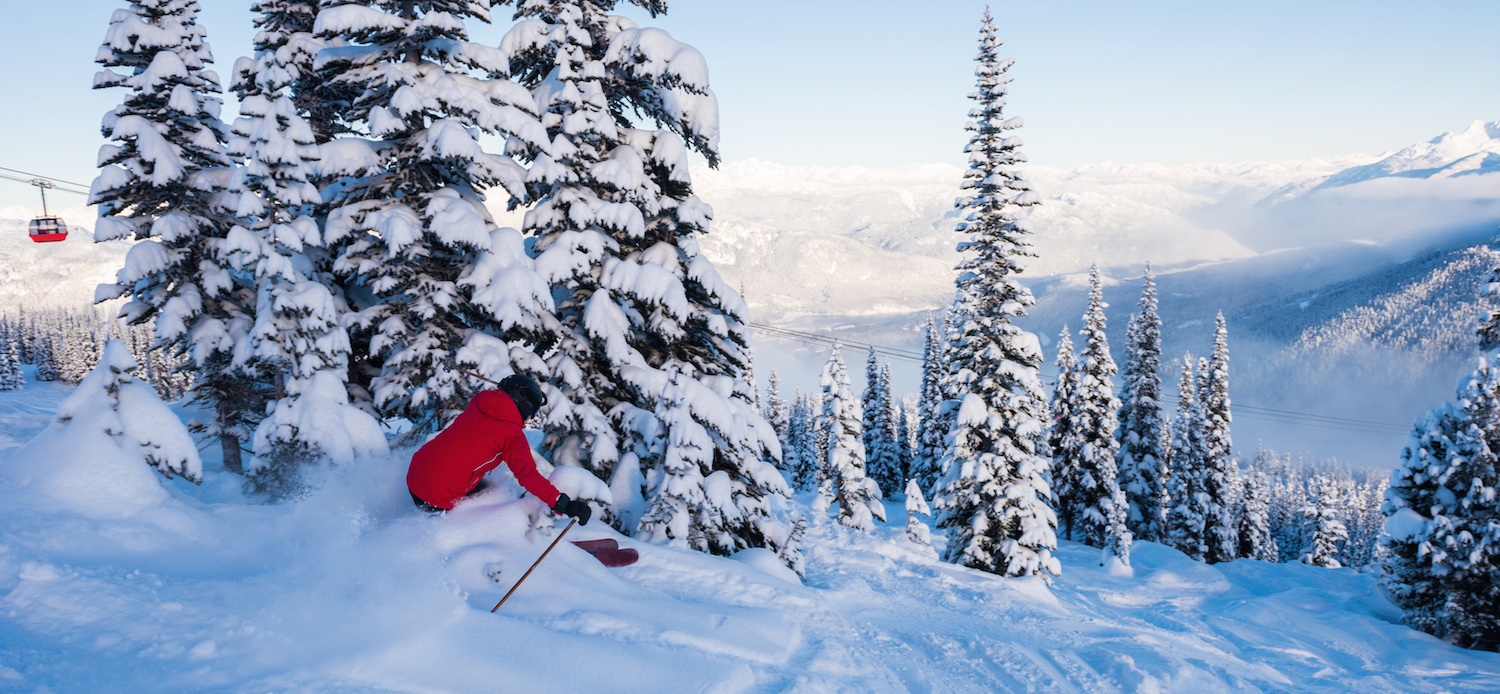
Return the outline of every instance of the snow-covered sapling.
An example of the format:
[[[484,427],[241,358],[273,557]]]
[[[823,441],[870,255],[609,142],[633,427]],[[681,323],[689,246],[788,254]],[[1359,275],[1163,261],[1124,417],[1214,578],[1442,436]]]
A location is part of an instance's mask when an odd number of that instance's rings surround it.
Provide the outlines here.
[[[1117,489],[1112,499],[1107,500],[1105,507],[1107,515],[1107,538],[1101,553],[1101,563],[1111,575],[1134,575],[1130,565],[1130,551],[1133,538],[1127,524],[1129,509],[1125,491]]]
[[[135,378],[132,373],[138,367],[121,340],[109,340],[100,363],[59,407],[56,419],[58,427],[83,426],[84,421],[103,428],[125,454],[136,457],[168,478],[179,476],[195,484],[202,483],[202,466],[196,445],[179,418],[159,398],[151,386]]]
[[[824,475],[833,500],[839,504],[839,522],[854,529],[869,530],[874,529],[874,518],[885,522],[885,510],[881,500],[881,490],[866,474],[866,453],[861,438],[860,411],[851,391],[847,372],[836,343],[822,373],[823,407],[819,426],[828,432],[828,441],[823,460]],[[820,486],[820,498],[824,495]]]
[[[928,524],[919,519],[918,516],[931,517],[931,511],[921,492],[920,486],[915,479],[909,479],[905,491],[906,498],[905,507],[907,514],[906,537],[913,542],[924,546],[931,544],[930,528]]]

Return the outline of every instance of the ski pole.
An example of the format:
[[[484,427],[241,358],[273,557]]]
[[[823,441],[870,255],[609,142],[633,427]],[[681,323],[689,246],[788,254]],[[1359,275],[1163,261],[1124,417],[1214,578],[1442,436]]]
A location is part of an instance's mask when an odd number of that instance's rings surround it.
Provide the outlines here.
[[[497,604],[491,611],[492,613],[496,612],[534,570],[563,537],[573,526],[577,522],[577,518],[573,518],[568,525],[553,541],[537,560]]]
[[[462,368],[455,367],[455,370],[459,372],[480,380],[488,382],[495,385],[502,385],[498,382]]]

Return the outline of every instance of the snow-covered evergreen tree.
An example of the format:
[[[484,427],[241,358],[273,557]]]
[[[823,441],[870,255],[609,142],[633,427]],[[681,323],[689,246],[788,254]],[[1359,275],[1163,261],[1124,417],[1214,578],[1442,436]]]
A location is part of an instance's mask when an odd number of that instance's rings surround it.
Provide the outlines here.
[[[764,409],[764,415],[774,431],[783,451],[783,470],[793,470],[786,459],[788,452],[788,433],[791,415],[788,410],[788,406],[780,392],[780,379],[774,368],[769,374],[766,398]]]
[[[879,373],[879,389],[874,407],[876,413],[873,425],[877,430],[877,435],[870,437],[876,448],[869,452],[869,466],[870,474],[882,491],[892,493],[903,487],[906,478],[901,459],[900,445],[897,439],[899,435],[899,413],[896,409],[891,389],[891,371],[888,359],[882,366]]]
[[[172,352],[187,352],[192,359],[195,400],[214,414],[206,433],[219,439],[226,467],[237,468],[243,439],[263,411],[263,389],[242,371],[250,356],[248,336],[255,304],[250,276],[227,269],[222,257],[231,221],[221,196],[230,173],[217,75],[206,67],[212,60],[204,29],[197,22],[199,7],[195,0],[136,0],[115,12],[96,60],[106,67],[95,76],[94,88],[124,87],[129,90],[121,105],[104,115],[102,127],[108,143],[99,150],[100,173],[91,189],[90,202],[99,205],[95,241],[136,238],[115,284],[99,285],[96,302],[131,295],[121,314],[132,324],[154,319],[158,344]]]
[[[1047,430],[1047,448],[1051,456],[1051,485],[1061,536],[1067,540],[1074,537],[1082,507],[1079,502],[1080,474],[1078,463],[1082,456],[1079,446],[1082,442],[1073,429],[1076,422],[1075,409],[1078,405],[1078,384],[1077,362],[1073,350],[1069,327],[1064,324],[1058,339],[1055,364],[1058,374],[1049,407],[1049,426]]]
[[[885,436],[886,431],[885,386],[874,346],[869,347],[866,366],[866,385],[861,394],[862,443],[866,452],[866,467],[870,479],[878,485],[883,493],[894,492],[895,488],[892,484],[894,461],[890,459],[891,447]]]
[[[177,475],[196,484],[202,483],[202,467],[196,446],[176,414],[160,401],[152,388],[134,377],[132,373],[137,367],[124,344],[118,340],[110,340],[98,365],[58,409],[57,426],[64,428],[78,422],[103,423],[105,431],[124,452],[145,462],[169,479]]]
[[[342,181],[328,190],[323,243],[338,254],[333,268],[351,288],[357,324],[369,339],[368,363],[378,371],[370,383],[375,406],[386,415],[404,417],[414,423],[413,435],[439,430],[461,411],[480,384],[459,374],[460,367],[497,379],[515,371],[542,372],[541,362],[528,347],[546,348],[544,333],[552,327],[552,298],[542,277],[534,273],[518,231],[497,228],[484,204],[484,189],[499,188],[517,199],[526,198],[527,171],[513,159],[483,151],[480,134],[507,137],[518,146],[548,147],[534,96],[505,77],[516,68],[501,51],[469,41],[466,21],[490,19],[486,4],[455,0],[421,2],[329,0],[318,14],[312,30],[320,40],[348,45],[320,53],[317,67],[332,92],[355,95],[339,117],[365,137],[342,137],[319,147],[321,176]]]
[[[1203,438],[1203,408],[1199,400],[1191,354],[1184,355],[1177,413],[1172,422],[1171,470],[1168,495],[1170,499],[1167,515],[1168,526],[1167,543],[1196,560],[1204,560],[1208,550],[1206,531],[1207,518],[1214,510],[1207,488],[1207,454]]]
[[[1385,547],[1386,590],[1396,604],[1403,609],[1404,619],[1409,625],[1429,633],[1440,634],[1444,623],[1447,593],[1443,578],[1448,572],[1440,563],[1447,555],[1437,553],[1431,543],[1436,517],[1449,510],[1459,497],[1445,484],[1456,459],[1463,458],[1471,423],[1462,409],[1445,402],[1441,407],[1431,410],[1417,423],[1403,450],[1401,466],[1393,471],[1383,510],[1387,517]]]
[[[943,337],[946,327],[946,320],[941,325],[930,316],[926,326],[922,370],[922,382],[917,417],[918,426],[916,436],[917,441],[913,454],[911,475],[925,492],[934,493],[937,480],[941,477],[940,463],[945,446],[943,441],[947,431],[941,424],[943,419],[940,415],[946,396],[944,386],[948,368]]]
[[[1368,479],[1358,482],[1352,479],[1344,480],[1343,496],[1346,500],[1343,521],[1349,533],[1349,538],[1340,551],[1338,558],[1341,564],[1363,570],[1370,568],[1377,561],[1376,552],[1380,538],[1384,533],[1384,517],[1379,511],[1389,474],[1376,479]]]
[[[1466,647],[1494,650],[1500,649],[1500,548],[1495,527],[1500,524],[1497,491],[1500,487],[1495,450],[1500,449],[1500,371],[1491,366],[1489,355],[1480,358],[1476,371],[1459,381],[1457,405],[1445,403],[1418,422],[1403,452],[1403,465],[1393,472],[1384,507],[1387,536],[1384,542],[1387,592],[1403,610],[1408,624]]]
[[[1109,568],[1112,574],[1130,566],[1130,551],[1133,537],[1128,528],[1127,520],[1129,511],[1128,501],[1123,490],[1116,488],[1114,496],[1101,505],[1106,514],[1106,524],[1105,541],[1102,545],[1101,565]]]
[[[1480,349],[1488,354],[1500,349],[1500,309],[1487,311],[1477,331],[1480,340]],[[1490,248],[1489,252],[1492,262],[1490,275],[1480,293],[1486,297],[1500,297],[1500,253],[1496,253],[1495,248]]]
[[[1347,530],[1338,517],[1336,488],[1329,478],[1319,475],[1313,481],[1314,497],[1312,506],[1308,507],[1305,512],[1311,517],[1311,524],[1314,528],[1312,540],[1301,558],[1303,563],[1326,568],[1341,568],[1340,564],[1335,558],[1338,544],[1348,539]]]
[[[8,391],[24,388],[25,380],[21,367],[19,345],[13,336],[6,336],[4,342],[0,344],[0,391]]]
[[[665,429],[666,445],[661,469],[662,473],[647,511],[641,519],[637,536],[648,541],[668,543],[701,551],[727,555],[735,551],[737,543],[730,531],[732,517],[737,514],[730,491],[731,482],[726,472],[713,470],[714,445],[707,431],[693,417],[688,404],[689,378],[678,373],[666,390],[659,406],[658,417]]]
[[[823,460],[824,479],[831,485],[832,499],[839,503],[839,522],[848,527],[863,530],[874,529],[873,519],[886,520],[879,487],[866,475],[866,457],[861,435],[860,412],[853,397],[847,372],[836,343],[823,370],[821,381],[823,397],[819,426],[829,433]]]
[[[1081,332],[1086,344],[1076,366],[1076,410],[1070,413],[1074,421],[1070,427],[1072,435],[1078,438],[1076,466],[1078,470],[1076,500],[1079,511],[1079,538],[1090,546],[1105,547],[1111,535],[1110,511],[1118,490],[1116,461],[1119,445],[1117,438],[1117,412],[1121,404],[1114,394],[1112,380],[1117,371],[1107,341],[1101,278],[1096,264],[1090,274],[1090,301]]]
[[[296,492],[300,466],[324,458],[346,463],[359,454],[384,453],[386,444],[375,419],[348,403],[346,385],[351,346],[340,317],[348,310],[323,283],[309,254],[322,244],[321,229],[311,214],[321,198],[311,179],[318,157],[313,130],[298,112],[291,90],[312,67],[308,52],[320,45],[306,31],[312,27],[307,4],[275,0],[261,4],[255,57],[238,60],[233,88],[239,97],[241,117],[233,124],[229,150],[245,162],[232,177],[228,191],[236,197],[236,215],[245,223],[230,229],[223,255],[232,270],[253,274],[258,299],[250,339],[250,368],[276,384],[278,395],[254,435],[254,457],[247,471],[250,488],[277,498]]]
[[[1121,372],[1122,385],[1117,434],[1120,442],[1118,465],[1121,487],[1126,491],[1130,504],[1129,528],[1137,539],[1159,541],[1165,538],[1167,454],[1161,443],[1168,439],[1161,378],[1161,320],[1158,315],[1154,274],[1147,265],[1138,313],[1132,318],[1127,331],[1125,364]]]
[[[895,453],[899,468],[904,479],[912,480],[913,443],[911,421],[913,414],[911,396],[906,396],[897,407],[895,419],[898,423],[896,428]]]
[[[961,187],[967,194],[955,203],[965,218],[956,229],[968,238],[957,247],[961,253],[973,253],[958,266],[958,309],[953,317],[954,350],[950,365],[953,393],[960,401],[945,456],[941,495],[936,499],[940,527],[949,529],[945,560],[1004,575],[1059,575],[1061,568],[1052,551],[1056,546],[1056,519],[1046,478],[1048,461],[1040,454],[1047,401],[1037,371],[1042,359],[1037,338],[1013,324],[1034,302],[1030,292],[1015,278],[1025,257],[1033,256],[1026,221],[1016,218],[1016,211],[1042,201],[1012,166],[1023,161],[1020,139],[1004,133],[1022,126],[1021,118],[1005,119],[1002,112],[1011,77],[1006,73],[1013,61],[1001,58],[992,18],[987,10],[980,35],[978,82],[968,151],[970,164]]]
[[[793,489],[803,491],[816,489],[821,465],[820,456],[815,452],[813,439],[814,415],[809,411],[808,398],[797,388],[790,407],[787,425],[787,442],[784,452],[783,468],[787,471],[788,477]]]
[[[557,322],[548,326],[541,342],[550,349],[543,376],[552,390],[543,426],[554,463],[583,466],[608,479],[622,451],[639,447],[654,425],[634,413],[654,411],[670,374],[698,382],[693,392],[718,394],[717,402],[690,396],[688,408],[713,437],[715,468],[729,470],[744,521],[735,528],[740,543],[770,547],[798,566],[791,524],[769,517],[767,496],[786,493],[785,482],[767,460],[782,459],[774,430],[754,408],[754,394],[741,377],[749,361],[745,303],[702,254],[697,237],[707,232],[713,211],[693,194],[687,152],[695,151],[717,166],[718,112],[702,54],[658,29],[639,27],[629,19],[609,14],[616,1],[538,0],[518,5],[518,21],[499,47],[514,76],[534,97],[546,137],[525,141],[512,137],[507,151],[531,163],[525,188],[535,206],[526,214],[525,231],[535,237],[536,266],[558,296]],[[652,3],[651,12],[665,11],[665,5]]]
[[[1200,392],[1199,397],[1203,415],[1203,429],[1205,485],[1209,503],[1205,520],[1206,560],[1210,563],[1230,561],[1238,555],[1238,526],[1232,510],[1233,501],[1237,499],[1233,482],[1233,456],[1230,428],[1232,419],[1228,392],[1229,366],[1226,322],[1221,311],[1217,316],[1214,347],[1211,359],[1199,373]]]
[[[909,479],[905,491],[905,509],[908,517],[906,529],[906,537],[914,543],[922,545],[931,545],[930,527],[917,516],[931,517],[931,510],[924,498],[919,485],[915,479]]]
[[[250,8],[257,16],[255,22],[258,31],[255,37],[256,58],[242,58],[236,62],[231,82],[238,84],[262,71],[264,62],[270,62],[277,73],[276,79],[287,84],[294,109],[311,131],[314,140],[322,144],[350,131],[348,124],[341,120],[342,113],[349,105],[353,97],[346,85],[329,84],[329,76],[315,68],[318,55],[323,48],[342,46],[342,41],[328,41],[314,35],[316,16],[327,0],[256,0]]]
[[[43,335],[38,337],[35,341],[36,366],[35,377],[37,381],[46,382],[58,381],[59,376],[58,369],[54,355],[54,340]]]
[[[78,328],[72,321],[67,321],[60,335],[58,343],[60,347],[58,361],[58,372],[60,380],[70,384],[77,385],[91,371],[92,367],[85,353],[85,335],[81,334]]]
[[[1254,468],[1248,472],[1243,485],[1243,512],[1240,518],[1238,556],[1275,562],[1279,553],[1270,527],[1270,507],[1271,489],[1266,471],[1264,449],[1257,444],[1257,458]]]

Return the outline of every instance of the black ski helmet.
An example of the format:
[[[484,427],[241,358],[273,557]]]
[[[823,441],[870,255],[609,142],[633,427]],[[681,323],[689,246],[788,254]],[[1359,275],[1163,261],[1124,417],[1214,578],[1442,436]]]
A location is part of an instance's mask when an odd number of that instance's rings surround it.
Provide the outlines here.
[[[501,390],[511,397],[517,408],[523,421],[530,419],[542,407],[547,403],[547,398],[535,381],[523,374],[514,374],[501,380],[499,384]]]

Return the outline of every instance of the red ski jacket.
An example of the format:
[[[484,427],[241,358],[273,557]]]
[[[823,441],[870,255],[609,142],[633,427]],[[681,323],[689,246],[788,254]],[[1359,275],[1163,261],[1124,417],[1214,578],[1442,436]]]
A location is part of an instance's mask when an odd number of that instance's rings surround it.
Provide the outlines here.
[[[551,507],[556,503],[560,492],[539,473],[523,432],[520,414],[510,396],[499,390],[479,391],[452,424],[413,454],[406,480],[409,490],[420,499],[438,508],[450,509],[466,494],[475,488],[484,476],[504,461],[523,488]]]

